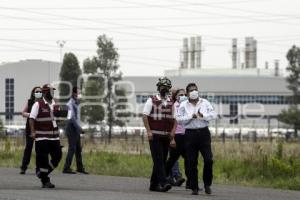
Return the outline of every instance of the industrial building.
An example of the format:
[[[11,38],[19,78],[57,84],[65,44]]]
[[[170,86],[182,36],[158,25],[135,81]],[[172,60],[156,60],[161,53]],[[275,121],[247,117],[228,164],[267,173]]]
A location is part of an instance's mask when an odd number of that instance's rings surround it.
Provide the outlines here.
[[[237,40],[232,40],[232,67],[218,69],[207,66],[203,67],[201,63],[201,35],[190,39],[184,38],[181,54],[181,60],[178,69],[167,70],[161,76],[165,75],[170,78],[175,88],[185,88],[188,83],[194,82],[199,86],[199,90],[202,97],[206,98],[212,102],[219,115],[219,119],[211,124],[214,127],[231,127],[236,128],[240,127],[257,128],[270,128],[287,127],[277,121],[277,117],[281,110],[288,108],[288,101],[287,97],[293,95],[287,88],[287,83],[281,68],[280,70],[278,60],[274,64],[274,68],[267,65],[263,68],[257,68],[257,41],[252,37],[245,38],[245,54],[243,63],[240,62],[238,53]],[[0,64],[0,80],[2,83],[0,89],[0,117],[6,124],[24,124],[25,120],[20,115],[32,88],[37,85],[42,85],[46,83],[57,84],[59,79],[60,63],[40,60],[25,60],[20,62]],[[143,127],[141,116],[144,104],[149,96],[156,93],[156,82],[160,76],[143,77],[125,76],[119,84],[127,89],[128,99],[128,111],[132,113],[127,126]]]

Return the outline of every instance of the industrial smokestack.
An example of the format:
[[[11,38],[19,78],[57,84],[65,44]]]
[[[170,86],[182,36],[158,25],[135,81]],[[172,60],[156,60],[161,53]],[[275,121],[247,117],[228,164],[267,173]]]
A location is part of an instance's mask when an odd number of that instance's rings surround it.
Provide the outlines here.
[[[234,38],[232,40],[232,67],[233,69],[237,69],[237,40],[238,39]]]
[[[188,57],[189,59],[188,55],[189,53],[188,42],[188,38],[184,38],[183,41],[183,65],[182,67],[186,69],[187,67],[188,69]]]
[[[252,57],[251,55],[252,59],[252,68],[257,68],[257,40],[253,40],[252,43],[252,52],[251,50]]]
[[[191,37],[190,40],[190,68],[193,69],[195,68],[195,37]]]
[[[269,68],[269,64],[267,60],[265,63],[265,69],[268,69]]]
[[[279,75],[279,60],[275,60],[274,63],[275,65],[274,76],[278,77]]]
[[[196,39],[196,68],[200,69],[201,67],[201,61],[202,45],[201,36],[197,36]]]
[[[246,37],[245,42],[245,68],[256,68],[257,66],[257,41],[252,37]]]

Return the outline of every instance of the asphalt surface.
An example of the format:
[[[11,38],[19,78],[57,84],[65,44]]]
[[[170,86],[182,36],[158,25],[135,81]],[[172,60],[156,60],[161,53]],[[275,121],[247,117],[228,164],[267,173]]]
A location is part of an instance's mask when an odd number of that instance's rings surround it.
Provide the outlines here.
[[[300,200],[300,192],[295,191],[255,188],[221,185],[212,185],[213,195],[207,195],[202,191],[196,196],[191,195],[191,191],[187,190],[183,187],[176,187],[166,193],[151,192],[148,190],[149,180],[142,178],[114,177],[109,176],[87,175],[76,174],[74,175],[67,175],[56,171],[51,176],[51,181],[56,185],[56,189],[42,189],[39,181],[34,174],[33,171],[29,171],[26,175],[19,175],[19,169],[12,169],[0,168],[0,200],[99,200],[165,200],[185,200],[189,199],[216,200]]]

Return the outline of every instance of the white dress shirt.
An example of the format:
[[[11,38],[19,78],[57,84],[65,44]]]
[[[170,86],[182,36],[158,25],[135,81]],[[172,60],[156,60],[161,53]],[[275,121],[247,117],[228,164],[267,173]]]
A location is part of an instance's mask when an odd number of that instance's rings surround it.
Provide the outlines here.
[[[199,100],[196,105],[195,105],[191,103],[187,100],[181,103],[177,113],[176,115],[176,119],[178,123],[183,125],[187,129],[197,129],[206,127],[209,125],[209,121],[213,120],[217,118],[217,115],[213,107],[209,101],[205,99],[201,98],[199,98]],[[203,116],[203,118],[199,119],[197,119],[193,118],[193,114],[197,114],[199,111]]]
[[[151,112],[153,104],[152,99],[153,98],[148,98],[146,102],[144,107],[143,114],[149,116]],[[168,96],[167,99],[162,99],[160,95],[158,93],[156,96],[158,100],[162,100],[162,104],[165,106],[166,106],[168,101],[170,101],[170,99]]]

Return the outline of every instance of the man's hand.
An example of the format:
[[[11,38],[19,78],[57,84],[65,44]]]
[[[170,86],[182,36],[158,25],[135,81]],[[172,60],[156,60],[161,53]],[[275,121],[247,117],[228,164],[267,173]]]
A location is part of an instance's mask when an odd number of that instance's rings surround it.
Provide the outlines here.
[[[35,139],[35,134],[36,136],[35,132],[32,132],[30,135],[30,136],[34,141]]]
[[[199,112],[197,114],[197,119],[202,119],[203,118],[203,114]]]
[[[174,137],[170,142],[170,147],[172,148],[176,148],[176,143]]]
[[[151,141],[153,139],[153,135],[151,131],[152,130],[148,131],[147,132],[148,140]]]

